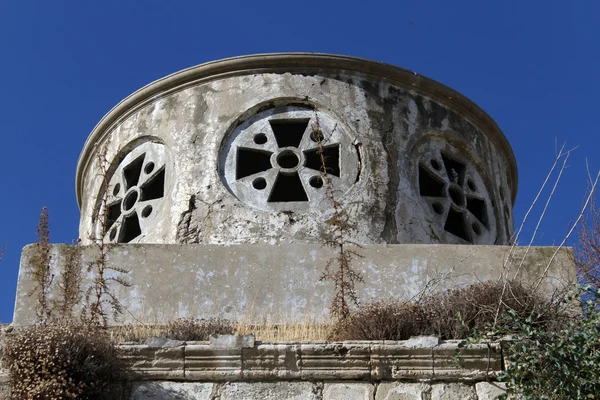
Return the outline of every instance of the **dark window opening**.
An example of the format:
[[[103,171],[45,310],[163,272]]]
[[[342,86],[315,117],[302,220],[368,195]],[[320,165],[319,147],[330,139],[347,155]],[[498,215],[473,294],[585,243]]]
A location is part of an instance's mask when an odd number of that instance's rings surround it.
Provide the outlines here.
[[[442,159],[448,175],[450,181],[459,185],[462,186],[464,181],[465,175],[465,165],[453,159],[442,153]]]
[[[340,175],[340,168],[339,145],[333,145],[335,146],[323,147],[322,152],[325,162],[326,173],[339,177]],[[305,152],[305,165],[306,167],[314,170],[321,171],[322,164],[319,149],[313,149]]]
[[[105,230],[105,232],[110,230],[110,229],[117,220],[121,214],[121,202],[120,200],[116,202],[109,205],[108,204],[107,210]]]
[[[421,196],[434,197],[445,197],[444,189],[445,183],[427,169],[420,165],[419,168],[419,188]]]
[[[144,160],[146,154],[144,153],[128,165],[123,169],[124,178],[126,183],[126,188],[127,190],[134,186],[138,184],[141,173]]]
[[[487,219],[486,204],[484,200],[477,198],[471,197],[467,197],[467,208],[485,227],[489,229],[488,221]]]
[[[277,164],[283,168],[287,168],[287,169],[296,167],[298,165],[299,161],[298,156],[297,158],[296,154],[291,151],[284,151],[277,156]]]
[[[305,191],[299,176],[297,172],[289,175],[280,173],[277,177],[273,188],[269,197],[268,202],[284,202],[305,201],[309,201]]]
[[[451,186],[448,191],[450,197],[453,202],[458,206],[463,206],[465,203],[465,197],[461,189],[460,189],[455,186]]]
[[[245,148],[238,148],[237,153],[237,160],[236,179],[240,179],[257,173],[266,171],[272,167],[270,160],[271,152],[268,152]]]
[[[309,119],[297,119],[293,120],[271,120],[269,121],[279,148],[286,147],[299,147],[303,136],[309,123]]]
[[[463,239],[466,241],[470,242],[470,239],[466,231],[465,226],[463,214],[457,211],[450,207],[447,219],[444,228],[447,232],[454,234],[454,235]]]
[[[141,234],[141,230],[137,213],[134,213],[127,217],[123,221],[123,225],[121,228],[120,240],[118,241],[121,243],[127,243],[136,238]]]
[[[165,174],[165,169],[163,168],[157,173],[148,181],[141,187],[141,195],[140,197],[141,201],[153,200],[160,198],[164,196]]]

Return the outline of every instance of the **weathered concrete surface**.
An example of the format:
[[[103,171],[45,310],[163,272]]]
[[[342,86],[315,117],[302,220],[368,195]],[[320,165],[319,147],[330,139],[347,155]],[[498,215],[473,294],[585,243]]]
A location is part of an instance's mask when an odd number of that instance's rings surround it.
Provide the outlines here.
[[[282,322],[286,321],[327,320],[333,290],[330,283],[319,281],[327,260],[335,254],[330,248],[318,245],[296,244],[281,246],[247,245],[218,246],[214,245],[140,245],[117,246],[108,254],[108,264],[129,269],[130,289],[116,285],[112,287],[126,310],[120,322],[165,321],[178,317],[209,317],[220,316],[234,320]],[[499,278],[510,247],[490,246],[431,245],[368,245],[357,249],[364,257],[354,260],[353,267],[364,275],[365,282],[357,287],[359,299],[362,303],[389,298],[411,298],[425,288],[429,281],[437,279],[441,288]],[[13,324],[31,324],[35,320],[34,297],[27,296],[33,285],[26,271],[35,255],[36,247],[32,245],[23,249]],[[520,276],[529,281],[537,279],[543,272],[555,251],[553,247],[533,247],[529,251]],[[570,249],[561,249],[550,266],[545,283],[550,286],[574,281],[574,266],[569,257]],[[53,274],[58,277],[69,246],[56,244],[51,249]],[[525,248],[514,248],[512,260],[506,266],[510,269],[520,262]],[[82,266],[94,258],[94,248],[82,247]],[[86,276],[84,280],[86,286],[90,277]]]
[[[314,383],[304,382],[283,382],[265,383],[258,382],[254,383],[227,383],[220,388],[220,400],[253,400],[257,399],[272,400],[314,400],[321,399],[320,392],[320,385]]]
[[[443,383],[441,384],[436,384],[432,385],[431,396],[431,400],[477,400],[478,398],[474,387],[458,383]]]
[[[499,382],[479,382],[474,386],[476,386],[476,390],[479,400],[498,400],[502,395],[506,394],[506,384]]]
[[[214,384],[210,383],[187,383],[164,381],[152,381],[133,384],[130,400],[144,400],[148,399],[161,400],[208,400],[212,399],[213,390]]]
[[[0,400],[9,400],[11,397],[10,383],[10,379],[9,374],[7,370],[0,369]]]
[[[108,200],[112,206],[129,196],[133,208],[123,207],[123,214],[137,215],[140,226],[130,237],[110,236],[112,240],[139,243],[263,244],[322,243],[327,234],[326,223],[332,216],[332,208],[318,190],[307,185],[310,171],[304,152],[294,150],[301,163],[298,171],[312,206],[265,203],[266,195],[272,188],[278,166],[271,160],[273,168],[245,178],[263,177],[267,188],[257,189],[247,185],[248,191],[237,191],[226,177],[234,166],[226,162],[229,154],[233,160],[240,138],[247,134],[244,124],[264,111],[277,113],[287,107],[299,108],[311,118],[310,125],[316,126],[315,110],[322,114],[323,130],[334,136],[342,130],[340,159],[341,171],[335,194],[354,229],[346,231],[348,239],[360,244],[395,243],[450,243],[507,244],[513,229],[512,207],[517,191],[516,163],[508,142],[492,119],[464,96],[438,83],[410,71],[367,60],[341,56],[312,54],[274,54],[251,56],[213,62],[186,70],[151,84],[122,102],[97,125],[84,148],[77,168],[77,194],[81,209],[80,236],[85,244],[98,234],[96,215],[103,192],[97,154],[106,144],[110,184]],[[138,201],[145,190],[142,182],[163,168],[165,172],[162,191],[151,199]],[[140,181],[124,183],[121,172],[141,154],[146,154]],[[263,146],[245,138],[244,146],[257,150],[273,145],[273,134],[267,124],[263,133],[269,138]],[[154,171],[145,173],[150,159],[154,162]],[[467,219],[458,223],[455,216],[464,212]],[[346,171],[359,171],[353,180]],[[115,230],[123,228],[119,218]],[[444,227],[449,219],[454,228]]]
[[[327,383],[324,387],[323,392],[323,400],[374,400],[374,393],[375,385],[368,383],[337,383],[331,384]]]
[[[375,400],[424,400],[429,397],[431,390],[431,386],[426,384],[416,383],[407,383],[393,382],[391,383],[382,383],[378,385]]]

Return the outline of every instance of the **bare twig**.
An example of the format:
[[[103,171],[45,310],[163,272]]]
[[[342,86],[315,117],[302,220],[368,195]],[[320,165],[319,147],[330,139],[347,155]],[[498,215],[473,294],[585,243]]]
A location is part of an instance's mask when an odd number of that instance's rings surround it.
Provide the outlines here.
[[[123,277],[130,272],[122,267],[108,265],[108,254],[117,244],[106,241],[109,216],[109,197],[111,192],[108,173],[107,144],[98,149],[97,156],[98,174],[101,181],[101,201],[94,217],[97,227],[89,240],[96,246],[96,257],[87,264],[87,272],[93,274],[94,278],[85,292],[85,305],[82,311],[82,319],[87,323],[108,326],[109,310],[112,310],[113,319],[123,313],[123,306],[111,287],[112,281],[128,288],[131,284]],[[108,276],[108,272],[112,272],[115,276]]]
[[[32,277],[34,286],[32,290],[28,295],[37,294],[36,311],[37,322],[42,325],[48,324],[52,314],[52,308],[48,298],[51,285],[54,277],[51,273],[50,264],[51,258],[50,251],[49,238],[48,215],[47,208],[43,207],[38,223],[36,232],[38,239],[36,246],[36,254],[33,259],[28,273]]]
[[[350,315],[350,301],[358,306],[358,298],[356,292],[356,283],[363,282],[363,276],[354,270],[351,265],[353,258],[362,257],[356,250],[347,249],[349,244],[353,244],[346,239],[346,232],[349,228],[348,217],[340,202],[335,197],[333,186],[327,170],[323,144],[324,136],[320,126],[318,115],[315,111],[315,128],[311,134],[318,145],[317,153],[319,154],[321,163],[320,170],[323,181],[327,191],[327,195],[332,204],[333,210],[333,215],[328,222],[332,229],[332,237],[327,241],[328,245],[336,250],[337,255],[327,261],[324,274],[319,279],[333,281],[335,293],[330,310],[332,317],[343,319]]]
[[[600,177],[600,172],[598,172],[595,179],[592,184],[589,194],[578,216],[573,225],[554,252],[548,263],[545,268],[543,274],[539,278],[534,286],[533,290],[535,291],[540,285],[542,281],[546,276],[550,267],[556,256],[560,250],[565,244],[585,214],[585,212],[592,199],[593,199],[597,184]]]
[[[571,150],[566,153],[562,164],[557,177],[554,184],[541,213],[529,243],[523,255],[520,263],[514,275],[513,280],[517,277],[523,265],[537,234],[538,230],[545,215],[548,207],[554,195],[563,173],[566,168],[566,164],[569,158]]]

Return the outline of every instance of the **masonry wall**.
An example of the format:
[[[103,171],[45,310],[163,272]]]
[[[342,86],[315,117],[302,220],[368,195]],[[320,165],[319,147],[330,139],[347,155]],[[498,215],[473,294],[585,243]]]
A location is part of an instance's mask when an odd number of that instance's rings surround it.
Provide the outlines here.
[[[113,388],[125,400],[160,399],[199,399],[214,400],[237,399],[278,399],[339,400],[343,399],[450,400],[456,399],[489,400],[496,399],[505,392],[503,384],[495,382],[502,368],[502,345],[497,343],[459,348],[458,341],[441,341],[435,337],[415,337],[405,341],[303,342],[264,343],[255,341],[252,335],[213,336],[209,342],[182,342],[153,337],[144,345],[120,345],[123,362],[126,368],[126,375],[123,381],[114,383]],[[9,399],[5,385],[0,393],[0,400]]]

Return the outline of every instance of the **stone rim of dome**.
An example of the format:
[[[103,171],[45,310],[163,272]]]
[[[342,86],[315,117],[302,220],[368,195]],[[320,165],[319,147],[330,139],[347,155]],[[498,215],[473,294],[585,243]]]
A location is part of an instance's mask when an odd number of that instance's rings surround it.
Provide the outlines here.
[[[77,202],[80,209],[83,186],[83,175],[93,157],[93,152],[97,144],[103,141],[115,125],[131,114],[151,101],[189,86],[229,77],[260,73],[314,73],[332,71],[346,71],[370,76],[388,81],[406,89],[416,91],[453,110],[470,121],[498,145],[509,165],[509,172],[512,182],[511,195],[513,205],[516,199],[518,184],[518,174],[515,155],[507,139],[491,116],[464,95],[434,80],[409,70],[389,64],[358,57],[330,54],[296,52],[292,53],[275,53],[247,55],[212,61],[187,68],[159,79],[134,92],[116,105],[99,121],[86,140],[78,160],[76,171],[76,192]]]

